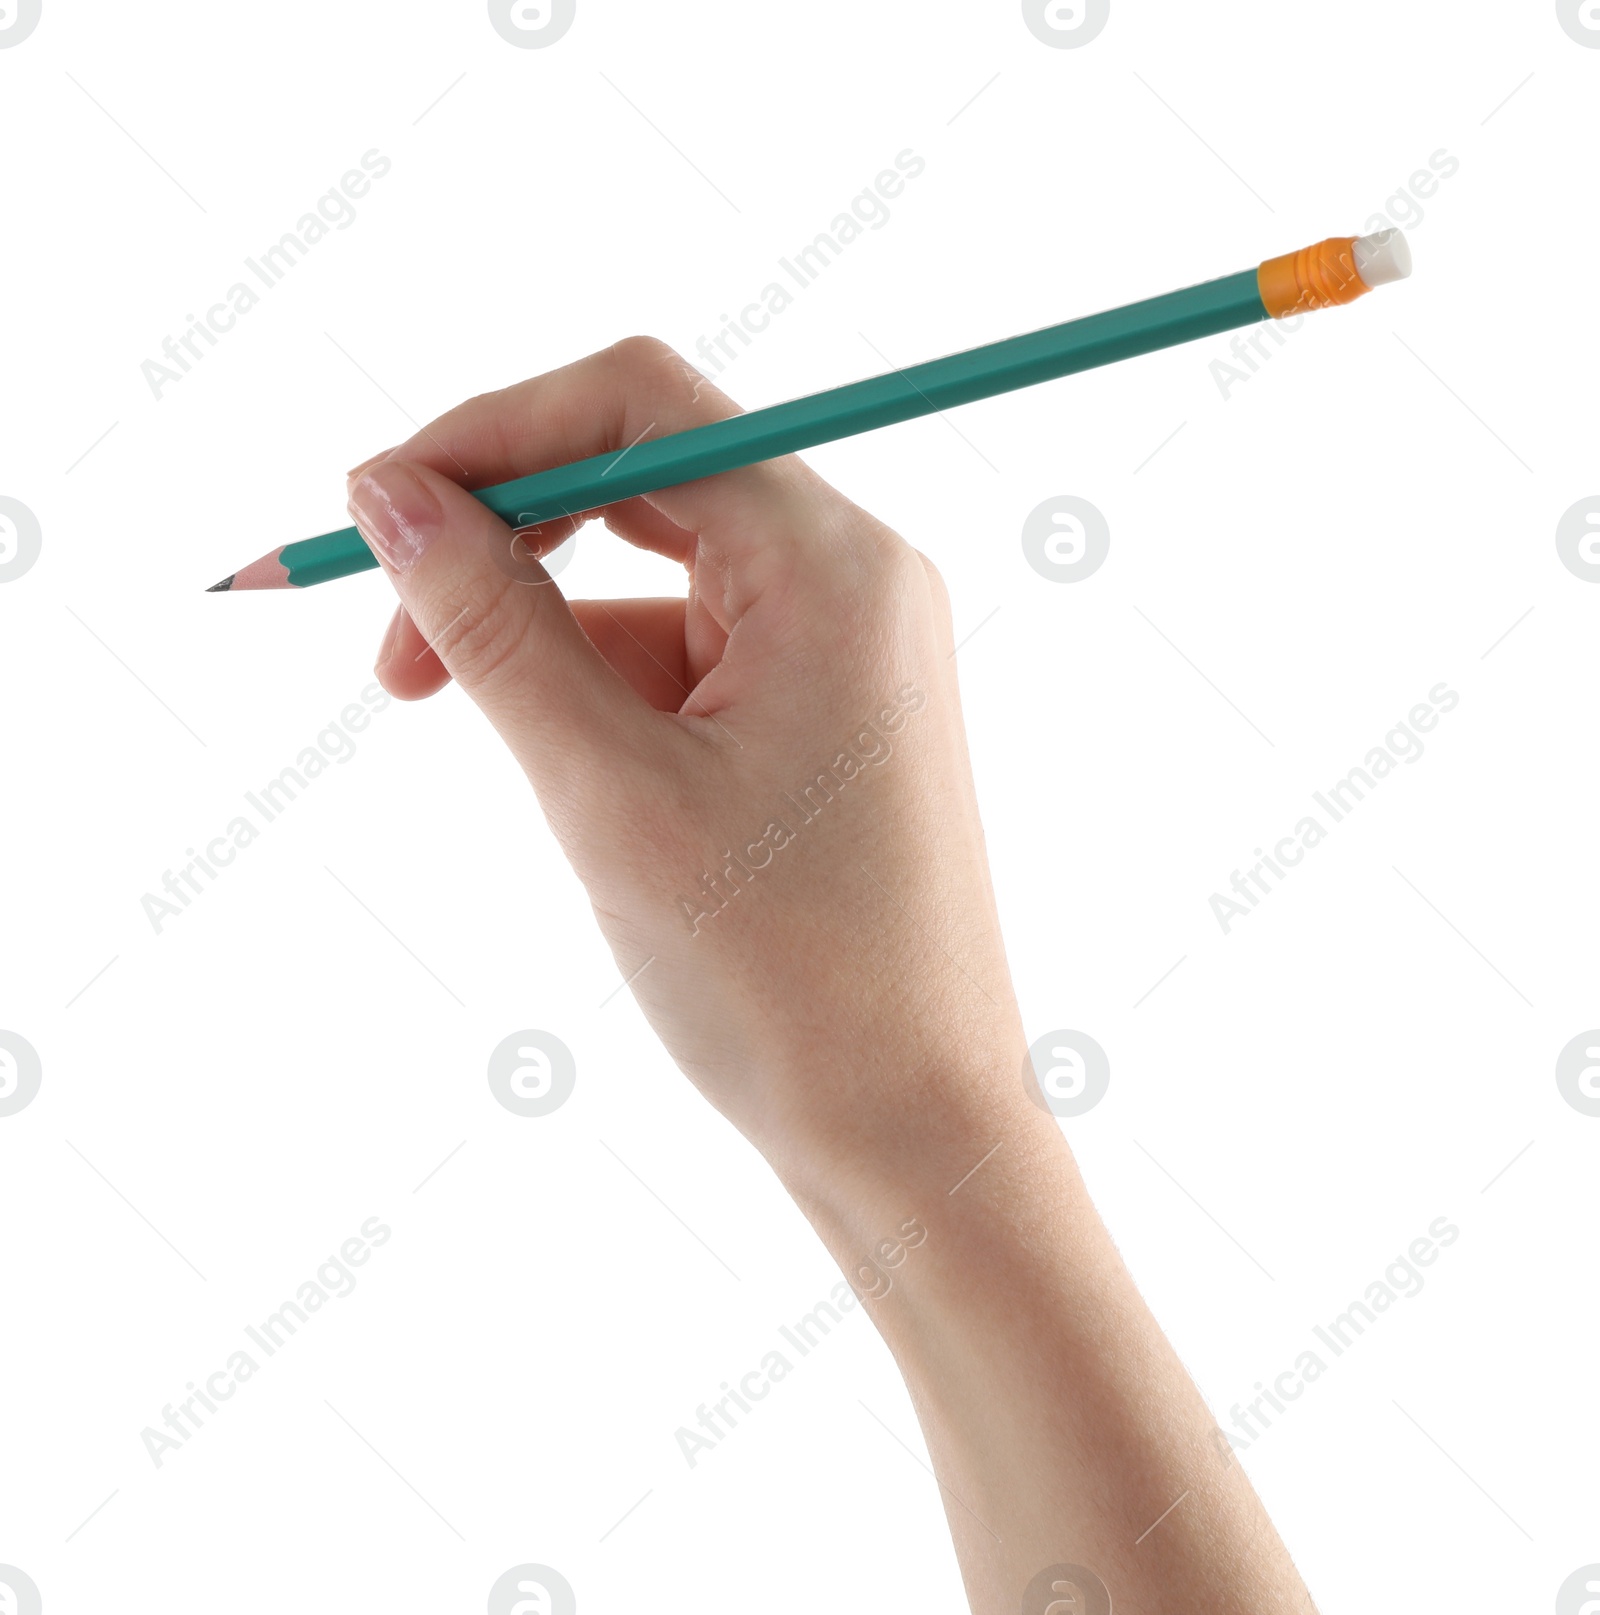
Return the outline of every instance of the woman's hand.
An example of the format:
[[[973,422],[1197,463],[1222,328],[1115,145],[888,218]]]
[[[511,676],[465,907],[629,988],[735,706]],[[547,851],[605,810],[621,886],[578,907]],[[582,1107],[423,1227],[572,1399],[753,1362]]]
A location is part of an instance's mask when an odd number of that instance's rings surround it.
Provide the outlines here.
[[[960,719],[947,596],[927,559],[791,457],[674,488],[602,512],[614,533],[685,566],[688,599],[567,601],[527,550],[547,554],[579,524],[570,519],[521,538],[457,485],[483,486],[729,416],[736,407],[661,343],[637,337],[562,370],[463,404],[351,477],[351,510],[402,600],[377,665],[386,688],[401,698],[429,694],[453,676],[481,708],[526,770],[553,830],[587,888],[620,970],[674,1058],[700,1089],[789,1174],[805,1170],[796,1152],[876,1152],[914,1112],[940,1101],[1024,1111],[1022,1037],[998,930]]]

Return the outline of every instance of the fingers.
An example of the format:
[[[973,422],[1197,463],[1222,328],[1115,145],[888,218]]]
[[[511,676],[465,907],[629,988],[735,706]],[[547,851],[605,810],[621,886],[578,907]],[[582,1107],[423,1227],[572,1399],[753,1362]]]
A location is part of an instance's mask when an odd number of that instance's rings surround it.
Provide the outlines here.
[[[681,599],[618,599],[614,600],[575,600],[570,603],[572,612],[594,647],[642,699],[661,712],[678,712],[693,689],[685,636],[685,602]]]
[[[690,667],[685,629],[685,601],[678,598],[569,601],[569,606],[590,642],[643,700],[660,712],[681,710],[696,681]],[[396,607],[381,643],[373,669],[387,693],[407,702],[425,699],[451,683],[451,675],[402,605]]]
[[[376,462],[351,483],[351,513],[395,587],[407,616],[397,626],[388,666],[395,668],[395,647],[410,643],[406,621],[491,720],[539,789],[569,796],[582,779],[669,744],[661,718],[602,658],[543,569],[526,562],[503,570],[491,559],[497,547],[509,546],[512,532],[478,501],[437,472],[390,457]]]
[[[423,428],[390,456],[427,467],[464,487],[482,487],[717,421],[738,413],[737,407],[669,348],[653,339],[633,337],[562,369],[468,401]],[[803,558],[822,563],[848,547],[843,524],[817,520],[816,511],[831,491],[792,455],[662,491],[607,509],[607,521],[628,540],[683,562],[710,552],[719,571],[719,615],[735,621],[748,601]],[[542,534],[537,548],[550,549]]]
[[[404,608],[380,658],[380,680],[401,700],[425,697],[455,675],[512,743],[531,773],[539,746],[587,744],[607,727],[675,713],[686,722],[727,712],[756,695],[772,654],[800,663],[844,641],[869,585],[893,581],[911,555],[903,541],[857,509],[790,456],[614,504],[601,511],[609,527],[631,542],[677,560],[691,572],[687,605],[585,603],[576,616],[529,553],[547,554],[585,519],[564,517],[514,540],[511,529],[463,491],[609,452],[620,457],[643,439],[692,429],[736,414],[736,406],[662,343],[635,337],[563,369],[469,401],[351,474],[357,521],[394,581]]]
[[[653,599],[570,600],[570,610],[597,651],[645,702],[660,712],[679,712],[697,681],[690,665],[685,625],[685,601],[678,598]],[[404,606],[397,606],[383,638],[374,669],[385,690],[398,700],[413,701],[428,698],[451,682],[451,674],[412,621]]]
[[[380,647],[374,670],[384,689],[397,700],[415,701],[431,696],[450,682],[450,674],[412,620],[402,604],[397,606]]]

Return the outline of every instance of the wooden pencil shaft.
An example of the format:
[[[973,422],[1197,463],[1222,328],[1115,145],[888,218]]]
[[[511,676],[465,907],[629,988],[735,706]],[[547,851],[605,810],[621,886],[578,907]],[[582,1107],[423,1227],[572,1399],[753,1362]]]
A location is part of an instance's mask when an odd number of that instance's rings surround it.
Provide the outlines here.
[[[957,354],[620,449],[476,491],[474,496],[512,526],[529,527],[917,417],[1261,321],[1266,317],[1255,269]],[[280,559],[295,587],[312,585],[377,565],[354,527],[284,546]]]

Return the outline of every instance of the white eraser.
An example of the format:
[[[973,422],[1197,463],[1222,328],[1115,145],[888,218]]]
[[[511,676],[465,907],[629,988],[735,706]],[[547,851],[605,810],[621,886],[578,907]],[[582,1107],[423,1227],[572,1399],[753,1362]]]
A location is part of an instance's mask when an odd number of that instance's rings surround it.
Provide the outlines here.
[[[1355,270],[1370,289],[1409,277],[1412,271],[1412,260],[1409,246],[1402,231],[1390,228],[1354,240]]]

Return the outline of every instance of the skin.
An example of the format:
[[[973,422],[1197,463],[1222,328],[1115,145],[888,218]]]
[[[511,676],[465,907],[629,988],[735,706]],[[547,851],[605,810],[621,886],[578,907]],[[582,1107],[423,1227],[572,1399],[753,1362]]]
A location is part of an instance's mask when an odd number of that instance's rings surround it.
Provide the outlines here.
[[[524,768],[550,827],[583,882],[621,973],[683,1073],[764,1155],[852,1281],[901,1369],[921,1422],[973,1609],[987,1615],[1161,1615],[1190,1608],[1218,1615],[1302,1615],[1314,1607],[1260,1503],[1118,1256],[1057,1125],[1023,1080],[1027,1048],[998,925],[959,705],[948,598],[931,563],[792,457],[628,501],[599,513],[618,537],[684,564],[686,599],[569,602],[533,561],[514,563],[510,530],[465,491],[727,416],[737,408],[663,344],[636,337],[564,369],[467,402],[351,474],[351,511],[401,600],[377,661],[383,686],[400,699],[424,698],[455,678]],[[569,520],[526,540],[546,554],[579,524]],[[910,1249],[899,1234],[913,1220],[927,1235]]]

